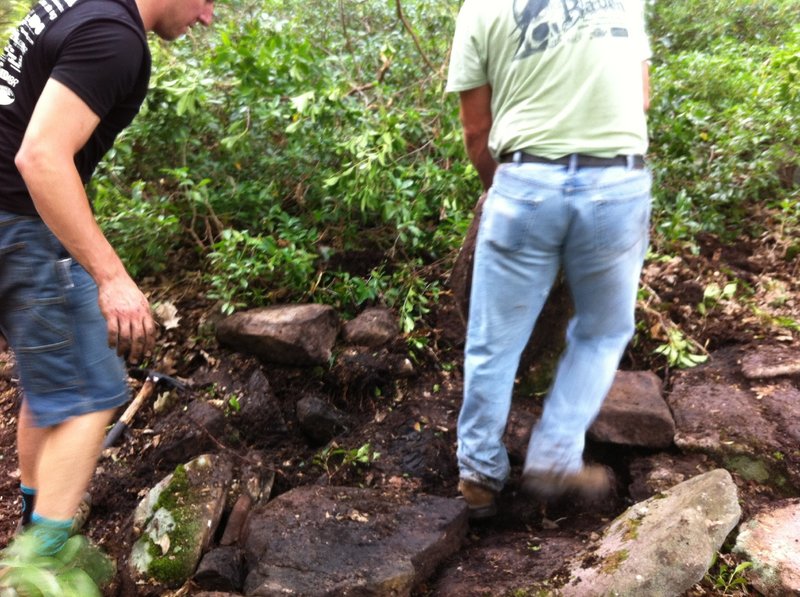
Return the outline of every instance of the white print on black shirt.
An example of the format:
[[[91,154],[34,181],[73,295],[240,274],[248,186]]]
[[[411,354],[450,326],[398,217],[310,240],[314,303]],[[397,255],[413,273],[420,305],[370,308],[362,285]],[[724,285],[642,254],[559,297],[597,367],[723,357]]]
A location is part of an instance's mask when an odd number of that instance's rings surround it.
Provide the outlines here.
[[[76,4],[79,0],[42,0],[31,11],[10,37],[2,56],[0,56],[0,106],[7,106],[13,104],[15,100],[14,90],[18,84],[20,76],[23,70],[25,55],[32,46],[36,38],[44,32],[48,23],[55,21],[66,9]]]
[[[535,53],[554,47],[563,41],[566,34],[571,31],[586,27],[585,17],[601,12],[621,14],[626,10],[621,0],[514,0],[514,16],[519,32],[519,43],[515,59],[523,59]],[[593,37],[609,35],[619,37],[628,37],[627,29],[617,26],[610,26],[606,28],[597,28],[589,34]]]

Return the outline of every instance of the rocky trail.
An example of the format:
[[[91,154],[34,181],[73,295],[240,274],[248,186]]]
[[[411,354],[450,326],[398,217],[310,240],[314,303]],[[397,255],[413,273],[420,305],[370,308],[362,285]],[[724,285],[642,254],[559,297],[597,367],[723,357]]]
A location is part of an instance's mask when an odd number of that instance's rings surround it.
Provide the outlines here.
[[[152,291],[164,329],[153,368],[186,382],[186,390],[159,391],[138,413],[118,443],[104,452],[92,485],[93,507],[85,532],[117,560],[118,573],[106,595],[525,595],[790,595],[800,592],[800,341],[797,266],[769,239],[729,247],[706,237],[700,253],[647,264],[638,319],[653,339],[632,344],[602,413],[588,435],[587,457],[614,470],[616,493],[602,504],[561,503],[547,506],[529,501],[517,491],[528,431],[541,408],[541,350],[522,367],[506,441],[512,463],[512,479],[501,496],[497,518],[470,523],[456,489],[455,430],[460,401],[463,330],[452,295],[444,295],[420,327],[428,340],[413,347],[398,333],[394,313],[370,308],[349,322],[328,306],[294,305],[239,313],[228,319],[188,291],[179,297]],[[18,400],[11,355],[5,355],[1,385],[0,542],[10,539],[19,510],[13,441]],[[686,354],[708,352],[707,361],[693,368],[668,367],[654,349],[667,344]],[[558,344],[550,316],[545,314],[539,343]],[[688,345],[669,340],[678,323]],[[131,388],[137,392],[143,380],[131,378]]]

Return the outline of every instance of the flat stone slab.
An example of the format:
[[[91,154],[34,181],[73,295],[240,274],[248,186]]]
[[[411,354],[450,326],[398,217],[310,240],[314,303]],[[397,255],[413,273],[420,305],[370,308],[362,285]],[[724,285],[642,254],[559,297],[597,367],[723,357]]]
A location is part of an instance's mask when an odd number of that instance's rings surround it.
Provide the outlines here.
[[[741,526],[734,552],[741,554],[746,561],[751,561],[753,566],[748,576],[754,587],[763,595],[800,595],[800,500],[794,499],[761,513]]]
[[[253,510],[246,529],[245,555],[249,571],[243,592],[249,596],[303,595],[307,597],[349,595],[410,595],[413,588],[430,576],[440,562],[458,550],[467,530],[467,511],[464,501],[427,495],[397,496],[374,490],[345,487],[306,486],[297,488]]]
[[[675,423],[669,408],[662,396],[662,382],[655,373],[648,371],[618,371],[613,384],[597,418],[587,433],[595,441],[624,445],[657,448],[665,448],[672,445],[675,432]]]
[[[676,423],[675,445],[683,450],[704,452],[714,457],[718,463],[749,480],[782,488],[788,482],[795,487],[800,487],[800,455],[796,448],[800,440],[800,389],[793,379],[785,377],[762,379],[749,379],[742,373],[742,362],[750,356],[750,347],[731,347],[713,353],[707,364],[676,374],[672,390],[667,398]]]

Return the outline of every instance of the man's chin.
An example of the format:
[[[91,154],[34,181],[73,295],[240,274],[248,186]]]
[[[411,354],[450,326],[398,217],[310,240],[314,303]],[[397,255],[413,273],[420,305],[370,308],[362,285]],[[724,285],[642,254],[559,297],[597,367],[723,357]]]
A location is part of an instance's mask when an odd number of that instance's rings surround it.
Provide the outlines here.
[[[165,30],[155,31],[156,35],[165,41],[170,42],[175,40],[181,37],[187,33],[190,27],[182,27],[184,28]]]

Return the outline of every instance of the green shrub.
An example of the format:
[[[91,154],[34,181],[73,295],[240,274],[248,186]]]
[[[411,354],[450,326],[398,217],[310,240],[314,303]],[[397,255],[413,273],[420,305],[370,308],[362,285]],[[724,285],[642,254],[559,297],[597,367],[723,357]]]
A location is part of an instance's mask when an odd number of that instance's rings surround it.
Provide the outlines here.
[[[654,69],[654,94],[650,117],[655,183],[655,222],[662,239],[685,239],[701,228],[720,234],[756,233],[746,215],[754,202],[777,206],[797,192],[780,178],[782,170],[800,165],[796,149],[800,141],[800,129],[794,116],[800,106],[800,27],[795,26],[785,37],[785,44],[779,47],[745,44],[729,39],[719,41],[708,51],[689,51],[672,55]]]

